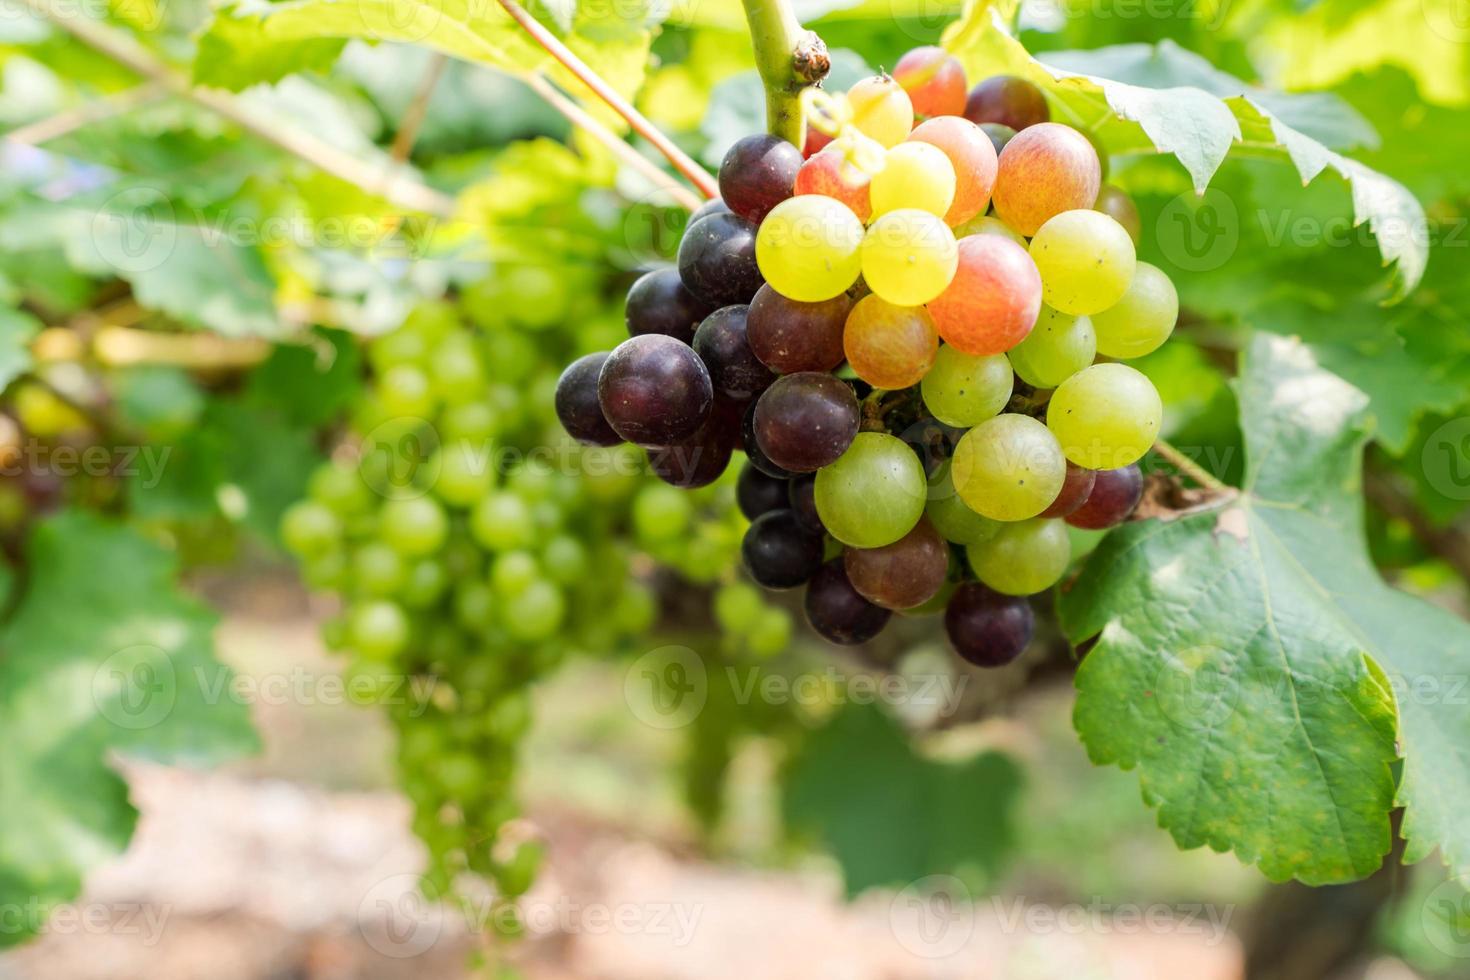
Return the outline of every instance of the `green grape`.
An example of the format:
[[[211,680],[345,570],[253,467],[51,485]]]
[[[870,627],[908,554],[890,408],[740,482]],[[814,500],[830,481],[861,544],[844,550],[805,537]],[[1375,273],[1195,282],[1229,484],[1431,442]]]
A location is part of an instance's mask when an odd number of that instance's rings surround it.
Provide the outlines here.
[[[860,250],[864,241],[863,225],[850,209],[835,199],[819,195],[802,195],[786,199],[770,211],[761,223],[756,238],[756,258],[761,274],[774,290],[787,298],[803,302],[817,302],[831,299],[845,292],[856,281],[862,266]]]
[[[1069,378],[1058,387],[1048,404],[1047,423],[1067,458],[1078,466],[1096,470],[1120,469],[1137,461],[1153,446],[1161,427],[1163,409],[1160,397],[1151,380],[1130,366],[1113,363],[1092,365]]]
[[[1065,314],[1044,305],[1036,324],[1026,339],[1007,353],[1014,371],[1026,383],[1040,389],[1054,388],[1069,377],[1091,364],[1097,354],[1097,341],[1094,331],[1094,321],[1088,317]]]
[[[819,516],[830,534],[843,543],[854,547],[877,548],[895,542],[910,531],[923,514],[926,497],[926,483],[923,467],[913,450],[898,438],[884,433],[860,432],[838,461],[818,471],[815,483],[815,500]]]
[[[978,514],[965,503],[954,487],[951,471],[952,462],[946,459],[930,477],[925,515],[946,540],[963,545],[977,544],[991,539],[1003,524]]]
[[[674,487],[662,484],[652,484],[640,490],[632,503],[632,520],[637,537],[644,541],[656,541],[676,539],[686,533],[693,519],[693,505],[685,493]]]
[[[428,608],[436,604],[446,591],[449,583],[449,576],[444,564],[440,561],[432,558],[422,558],[409,565],[399,597],[400,601],[406,606],[416,610]]]
[[[933,366],[921,381],[921,392],[924,403],[934,417],[947,425],[962,428],[973,426],[1000,413],[1009,402],[1014,386],[1012,366],[1004,354],[973,356],[946,344],[940,348]]]
[[[410,626],[408,618],[400,606],[393,602],[379,599],[360,604],[350,612],[348,622],[348,638],[353,648],[364,657],[380,660],[389,659],[404,649],[408,643]]]
[[[1112,358],[1125,359],[1140,357],[1155,351],[1168,339],[1177,322],[1179,307],[1177,291],[1167,274],[1151,264],[1138,262],[1131,286],[1119,302],[1093,317],[1098,352]]]
[[[304,581],[310,588],[320,590],[339,589],[347,584],[349,568],[345,552],[340,549],[302,556],[302,572]]]
[[[488,404],[481,402],[471,402],[447,408],[441,420],[440,433],[446,442],[460,441],[475,447],[488,447],[490,440],[499,430],[495,411]]]
[[[939,296],[949,285],[958,266],[958,250],[953,234],[940,218],[926,212],[913,209],[901,209],[887,213],[873,222],[862,241],[860,270],[871,291],[896,306],[919,306]]]
[[[537,579],[540,573],[536,560],[530,553],[523,551],[509,551],[497,555],[491,565],[491,585],[497,596],[508,599],[518,595]]]
[[[380,534],[387,544],[406,556],[420,556],[434,553],[443,545],[448,535],[448,520],[442,508],[429,496],[389,500],[381,509],[379,517]]]
[[[500,894],[513,898],[523,894],[531,887],[544,856],[544,848],[539,842],[529,841],[519,846],[510,860],[495,869],[495,878]]]
[[[789,646],[793,630],[793,619],[785,610],[767,607],[762,609],[753,623],[748,626],[745,638],[748,650],[757,656],[768,657],[779,654]]]
[[[501,330],[496,332],[485,341],[486,362],[493,365],[495,377],[500,381],[515,383],[527,378],[536,368],[540,359],[540,353],[535,343],[526,335],[517,331]]]
[[[484,368],[479,359],[479,352],[472,338],[465,335],[456,335],[439,344],[434,350],[430,362],[430,375],[439,395],[449,404],[462,404],[478,398],[485,385]]]
[[[430,418],[436,409],[436,398],[429,378],[422,370],[411,365],[397,365],[387,370],[379,379],[376,390],[383,408],[390,416],[414,418]]]
[[[393,548],[381,542],[374,541],[362,545],[353,556],[352,577],[356,590],[364,594],[375,596],[386,596],[397,592],[404,582],[406,571],[401,554]]]
[[[420,333],[400,328],[399,330],[376,339],[368,348],[368,357],[375,370],[381,374],[396,366],[405,365],[412,366],[420,364],[427,356],[429,346],[424,336]]]
[[[441,499],[454,506],[468,507],[489,493],[495,482],[495,474],[491,462],[488,444],[477,445],[463,439],[458,439],[441,447],[437,467],[431,467],[429,472],[438,472],[432,489]]]
[[[495,602],[493,592],[488,584],[472,580],[460,582],[455,588],[453,599],[453,609],[455,620],[460,626],[473,631],[483,631],[493,623],[495,616]]]
[[[1030,247],[1026,238],[1012,229],[998,218],[988,215],[979,215],[954,228],[954,234],[957,240],[974,235],[996,235],[1010,240],[1025,250]]]
[[[307,500],[303,500],[291,505],[283,514],[280,531],[284,546],[298,556],[307,557],[320,555],[338,549],[341,543],[342,525],[337,515],[323,504]]]
[[[566,603],[563,594],[552,582],[537,579],[523,588],[507,606],[504,621],[507,632],[515,639],[526,641],[539,641],[553,636],[561,626],[566,612]]]
[[[532,544],[535,532],[530,509],[522,498],[513,493],[504,491],[491,494],[481,499],[471,511],[470,520],[470,531],[478,542],[491,551],[503,551],[527,547]]]
[[[719,587],[714,598],[715,617],[721,628],[730,633],[741,633],[753,628],[759,615],[765,607],[759,591],[747,582],[735,582]]]
[[[548,464],[528,461],[515,466],[508,474],[507,488],[521,496],[527,503],[534,503],[550,496],[556,483],[556,473]]]
[[[1116,220],[1101,212],[1080,209],[1060,213],[1043,224],[1032,239],[1030,253],[1042,278],[1044,304],[1063,312],[1078,315],[1093,315],[1113,306],[1124,296],[1134,276],[1136,264],[1135,247],[1127,232]]]
[[[329,508],[339,516],[346,517],[360,515],[372,509],[373,500],[372,493],[356,468],[330,462],[317,467],[313,472],[308,483],[308,496]]]
[[[429,301],[417,304],[406,316],[399,333],[417,336],[427,344],[434,344],[463,328],[456,307],[447,301]]]
[[[554,582],[561,585],[573,585],[585,577],[590,566],[586,548],[578,539],[569,535],[559,535],[551,539],[546,545],[542,553],[542,564],[548,577]]]
[[[957,183],[955,168],[946,154],[938,147],[927,142],[899,142],[886,152],[882,169],[871,178],[869,193],[874,217],[905,208],[917,209],[944,218],[954,201]]]
[[[639,635],[651,629],[657,620],[658,604],[653,592],[644,584],[637,582],[627,582],[620,592],[612,610],[611,618],[616,629],[626,635]]]
[[[1001,521],[1018,521],[1037,516],[1049,506],[1061,490],[1066,472],[1066,462],[1057,439],[1042,423],[1022,414],[1004,414],[986,421],[967,432],[956,447],[952,461],[952,478],[959,495],[969,507],[984,516]]]
[[[1009,595],[1023,596],[1042,592],[1058,582],[1070,563],[1071,547],[1065,523],[1058,519],[1036,519],[1004,525],[993,539],[985,543],[968,547],[966,553],[971,567],[981,582],[998,592]]]

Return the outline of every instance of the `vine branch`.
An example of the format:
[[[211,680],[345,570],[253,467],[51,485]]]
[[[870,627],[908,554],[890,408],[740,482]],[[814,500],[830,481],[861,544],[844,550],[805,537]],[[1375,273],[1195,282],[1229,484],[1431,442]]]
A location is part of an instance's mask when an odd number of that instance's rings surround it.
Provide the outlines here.
[[[801,90],[824,79],[832,65],[825,43],[815,33],[802,27],[791,8],[789,0],[743,0],[757,67],[765,91],[768,132],[801,147],[804,141],[804,121],[799,99]]]
[[[1230,492],[1234,489],[1218,479],[1181,451],[1165,440],[1157,439],[1152,450],[1171,465],[1182,475],[1187,477],[1201,487],[1220,492]]]

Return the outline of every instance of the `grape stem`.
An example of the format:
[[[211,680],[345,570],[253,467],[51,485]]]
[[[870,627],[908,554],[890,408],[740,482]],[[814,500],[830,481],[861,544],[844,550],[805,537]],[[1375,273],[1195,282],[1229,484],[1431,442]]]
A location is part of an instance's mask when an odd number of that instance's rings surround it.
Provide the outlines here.
[[[1232,492],[1233,488],[1218,479],[1181,451],[1165,440],[1159,439],[1154,444],[1153,451],[1171,465],[1182,475],[1187,477],[1201,487],[1220,492]]]
[[[632,130],[647,140],[687,179],[707,198],[718,197],[718,186],[713,177],[682,150],[548,29],[538,21],[515,0],[497,0],[505,10],[528,35],[628,123]]]
[[[758,71],[765,89],[768,132],[801,147],[804,141],[804,120],[799,98],[803,89],[822,80],[830,70],[831,62],[825,43],[813,32],[803,28],[791,8],[790,0],[743,0]]]

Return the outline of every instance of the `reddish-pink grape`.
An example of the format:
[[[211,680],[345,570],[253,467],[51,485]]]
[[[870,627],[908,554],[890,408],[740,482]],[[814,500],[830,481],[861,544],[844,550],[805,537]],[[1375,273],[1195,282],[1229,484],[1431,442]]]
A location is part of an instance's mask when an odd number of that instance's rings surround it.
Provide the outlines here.
[[[872,214],[870,193],[871,177],[852,163],[840,146],[831,146],[807,159],[796,176],[794,190],[797,195],[813,194],[831,197],[846,205],[865,224]]]
[[[947,225],[958,225],[985,211],[989,204],[998,164],[996,153],[990,139],[977,125],[957,116],[943,116],[926,121],[915,128],[908,139],[928,143],[943,151],[949,159],[957,176],[956,191],[953,202],[944,217]]]
[[[976,356],[1004,353],[1024,340],[1035,324],[1041,308],[1042,296],[1041,278],[1027,250],[1002,236],[981,234],[967,237],[958,242],[959,261],[955,276],[943,293],[927,305],[942,340],[964,353]]]
[[[860,378],[877,388],[899,390],[918,383],[933,365],[938,352],[938,336],[931,315],[921,306],[896,306],[874,294],[859,301],[848,316],[843,338],[844,350],[848,363]]]
[[[1030,238],[1049,219],[1065,211],[1092,208],[1097,199],[1101,183],[1101,170],[1097,152],[1085,135],[1070,127],[1049,121],[1021,131],[1007,143],[999,158],[997,175],[992,195],[996,215],[1017,232]]]
[[[892,74],[909,96],[915,115],[924,117],[957,116],[963,112],[966,102],[967,82],[963,68],[959,61],[942,48],[935,46],[921,46],[908,51],[897,62]]]
[[[1135,464],[1117,469],[1096,471],[1095,483],[1086,501],[1066,518],[1067,523],[1077,528],[1096,530],[1111,528],[1125,521],[1135,510],[1142,497],[1144,482],[1140,468]]]
[[[1126,192],[1112,184],[1104,184],[1099,192],[1094,209],[1110,216],[1123,226],[1136,246],[1141,243],[1142,223],[1136,204]]]
[[[977,84],[968,97],[963,113],[965,117],[978,124],[994,123],[1007,126],[1018,132],[1034,125],[1048,121],[1051,115],[1044,95],[1034,84],[1015,76],[1000,75],[992,77]]]
[[[1055,500],[1038,516],[1042,518],[1063,518],[1075,513],[1087,500],[1094,486],[1097,471],[1082,468],[1073,463],[1067,462],[1063,485]]]

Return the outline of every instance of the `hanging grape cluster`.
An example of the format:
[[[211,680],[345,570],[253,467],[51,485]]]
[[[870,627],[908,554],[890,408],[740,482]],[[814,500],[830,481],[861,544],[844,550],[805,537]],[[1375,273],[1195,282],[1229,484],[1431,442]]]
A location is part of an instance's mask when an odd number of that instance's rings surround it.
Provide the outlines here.
[[[661,479],[686,489],[710,484],[741,450],[740,508],[753,520],[741,546],[745,569],[767,589],[805,588],[805,615],[818,634],[835,643],[861,643],[879,634],[895,611],[944,612],[947,634],[959,655],[984,667],[1008,663],[1029,643],[1034,622],[1027,597],[1055,585],[1072,559],[1067,525],[1101,530],[1126,520],[1142,496],[1139,462],[1159,435],[1163,405],[1151,381],[1121,360],[1148,354],[1168,339],[1178,315],[1177,294],[1165,273],[1136,259],[1140,218],[1126,193],[1103,182],[1105,164],[1089,135],[1051,120],[1044,93],[1020,77],[991,77],[970,90],[961,64],[937,47],[909,51],[890,75],[866,78],[838,97],[817,93],[806,103],[813,127],[802,149],[771,135],[749,135],[730,148],[719,171],[720,197],[695,212],[679,246],[677,266],[649,272],[632,287],[625,303],[629,340],[571,364],[557,384],[556,408],[566,431],[585,444],[641,446]]]

